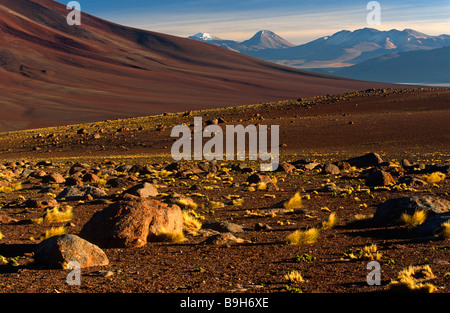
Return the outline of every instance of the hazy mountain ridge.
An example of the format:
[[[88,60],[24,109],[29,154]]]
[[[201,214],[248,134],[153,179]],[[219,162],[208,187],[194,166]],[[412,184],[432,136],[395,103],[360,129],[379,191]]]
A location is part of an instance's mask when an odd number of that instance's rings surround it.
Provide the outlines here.
[[[249,44],[261,31],[250,39],[241,43],[231,41],[234,46],[229,41],[219,40],[205,41],[261,59],[288,66],[312,71],[357,79],[388,82],[433,83],[450,83],[450,68],[447,64],[450,57],[448,49],[441,49],[450,46],[450,35],[431,36],[411,29],[382,31],[371,28],[364,28],[353,31],[343,30],[329,36],[325,36],[304,44],[296,46],[282,45],[279,35],[276,41],[282,46],[274,48],[269,44],[262,44],[257,48],[249,49]],[[380,73],[380,69],[386,66],[384,74]],[[427,61],[427,55],[436,59]],[[396,65],[397,60],[403,67]],[[424,53],[411,53],[415,51]],[[430,52],[437,49],[438,51]]]

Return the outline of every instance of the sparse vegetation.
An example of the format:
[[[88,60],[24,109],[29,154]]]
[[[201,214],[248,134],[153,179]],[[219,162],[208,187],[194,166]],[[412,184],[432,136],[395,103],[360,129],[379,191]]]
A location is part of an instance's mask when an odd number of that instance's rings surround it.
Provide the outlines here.
[[[424,222],[426,220],[427,216],[425,210],[417,210],[411,215],[404,213],[401,216],[401,220],[408,228],[412,229],[418,226]]]
[[[442,232],[442,236],[444,239],[445,240],[450,240],[450,221],[448,221],[444,223],[443,222],[442,229],[443,227]]]
[[[344,259],[355,260],[381,260],[382,254],[382,253],[378,251],[376,244],[369,245],[367,245],[360,249],[356,249],[356,251],[353,251],[353,249],[351,249],[344,251]]]
[[[184,241],[186,239],[183,233],[184,232],[169,232],[163,229],[162,229],[158,235],[157,236],[158,240],[162,242],[171,242],[175,243]]]
[[[63,225],[59,227],[53,227],[45,231],[45,233],[41,236],[41,240],[44,240],[54,236],[61,235],[62,235],[66,234],[66,230]]]
[[[18,182],[20,183],[13,183],[9,185],[5,186],[1,186],[0,189],[0,193],[11,193],[16,191],[20,191],[22,188],[22,183]]]
[[[337,219],[335,212],[332,212],[329,216],[327,220],[322,222],[321,227],[321,228],[325,230],[327,229],[331,229],[336,226],[338,220]]]
[[[302,205],[302,197],[301,197],[299,192],[296,192],[293,197],[292,197],[283,203],[283,207],[286,209],[296,209],[301,207]]]
[[[39,224],[44,223],[65,222],[72,220],[73,216],[72,207],[68,206],[63,210],[60,210],[59,207],[55,207],[51,209],[47,209],[46,213],[41,217],[37,219],[33,220],[33,222]]]
[[[285,242],[289,244],[308,244],[316,242],[319,238],[320,232],[317,228],[309,228],[311,229],[303,230],[297,230],[292,233],[285,238]]]
[[[426,174],[421,177],[422,179],[423,180],[430,184],[437,183],[444,181],[446,176],[444,173],[438,172],[434,172],[428,175]]]
[[[389,287],[390,291],[407,292],[420,292],[431,293],[436,290],[435,286],[430,283],[426,283],[423,281],[429,280],[435,278],[430,266],[428,265],[424,265],[422,266],[411,266],[399,272],[397,279],[390,282]]]
[[[310,262],[315,260],[317,258],[314,256],[312,256],[306,253],[305,253],[301,255],[298,255],[293,259],[297,262]]]
[[[201,220],[200,222],[198,219],[198,214],[197,214],[192,210],[190,211],[183,211],[184,225],[184,229],[190,232],[195,232],[199,230],[202,226]]]
[[[297,283],[304,282],[304,280],[300,273],[296,270],[293,270],[288,273],[284,275],[284,279],[292,283]]]

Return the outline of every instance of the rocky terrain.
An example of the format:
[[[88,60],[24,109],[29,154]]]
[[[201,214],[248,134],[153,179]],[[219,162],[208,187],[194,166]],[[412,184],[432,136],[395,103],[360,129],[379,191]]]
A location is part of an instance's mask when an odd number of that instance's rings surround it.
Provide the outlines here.
[[[447,293],[450,287],[449,196],[449,110],[450,91],[445,89],[386,89],[310,98],[222,109],[183,112],[125,120],[109,120],[103,122],[0,134],[0,291],[8,293],[103,293],[107,292],[194,293],[238,292],[251,293],[336,293],[412,291]],[[260,172],[258,161],[174,162],[169,152],[174,139],[170,137],[171,128],[181,122],[191,126],[194,116],[202,116],[205,124],[280,125],[280,164],[276,172]],[[367,263],[377,261],[381,266],[380,284],[369,285]],[[77,261],[81,267],[81,284],[67,284],[71,261]],[[401,272],[413,265],[416,272]]]

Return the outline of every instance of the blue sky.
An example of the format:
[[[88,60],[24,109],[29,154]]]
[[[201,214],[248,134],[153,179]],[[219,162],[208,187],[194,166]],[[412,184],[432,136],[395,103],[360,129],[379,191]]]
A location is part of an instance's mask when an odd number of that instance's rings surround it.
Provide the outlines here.
[[[325,0],[305,1],[299,0],[128,0],[78,0],[83,11],[120,24],[185,37],[200,32],[207,32],[225,39],[244,40],[249,38],[260,29],[270,29],[295,44],[301,44],[323,36],[330,35],[342,29],[353,30],[366,27],[372,27],[383,30],[412,28],[430,35],[450,34],[450,0],[413,0],[405,1],[379,0],[381,7],[381,26],[369,26],[366,22],[366,17],[369,12],[366,8],[368,1],[352,0],[329,1]]]

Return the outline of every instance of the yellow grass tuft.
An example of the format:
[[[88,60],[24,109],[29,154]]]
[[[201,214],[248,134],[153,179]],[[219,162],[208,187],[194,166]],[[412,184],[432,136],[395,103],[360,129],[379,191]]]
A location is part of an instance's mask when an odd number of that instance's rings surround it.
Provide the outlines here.
[[[450,221],[446,221],[448,222],[443,223],[442,236],[445,240],[450,240]]]
[[[427,216],[425,210],[416,210],[413,215],[410,215],[406,213],[403,213],[401,217],[401,221],[409,228],[413,228],[418,226],[421,224],[426,220]]]
[[[0,193],[11,193],[15,191],[18,191],[22,189],[22,184],[20,183],[14,183],[7,186],[4,186],[0,187]]]
[[[62,222],[67,222],[71,220],[72,220],[73,216],[72,207],[68,206],[67,206],[65,210],[61,211],[58,207],[55,207],[51,209],[47,209],[46,213],[41,217],[37,219],[34,219],[33,222],[39,224],[43,223]]]
[[[302,197],[301,197],[299,192],[296,192],[294,196],[288,200],[283,203],[284,208],[289,209],[293,209],[300,208],[302,205]]]
[[[185,240],[185,236],[184,236],[183,232],[168,232],[163,229],[161,229],[161,230],[157,237],[158,237],[159,240],[163,242],[181,242]]]
[[[198,231],[202,226],[202,224],[197,218],[197,214],[193,211],[183,211],[184,225],[184,229],[188,230],[186,231],[194,232]]]
[[[244,201],[244,199],[240,198],[238,199],[234,199],[232,200],[232,204],[235,206],[239,206],[243,205]]]
[[[390,291],[398,291],[403,292],[407,291],[412,292],[422,292],[431,293],[435,291],[435,286],[430,283],[424,283],[424,281],[431,279],[435,277],[429,265],[424,265],[422,266],[411,266],[399,272],[397,279],[390,282],[389,287]]]
[[[225,204],[223,202],[217,201],[208,201],[210,202],[206,205],[211,209],[221,208],[225,207]]]
[[[335,212],[333,212],[329,215],[328,220],[322,222],[321,228],[324,229],[331,229],[336,226],[337,222],[337,218]]]
[[[66,233],[66,231],[64,227],[62,226],[60,227],[53,227],[45,232],[45,234],[41,236],[41,240],[44,240],[54,236],[61,235],[67,234]]]
[[[267,184],[263,182],[259,182],[257,185],[257,190],[266,190],[267,188]]]
[[[377,248],[376,244],[373,244],[369,246],[364,246],[362,250],[361,257],[360,256],[361,259],[374,260],[380,260],[382,256],[382,253],[378,251],[377,252]]]
[[[292,233],[285,238],[285,242],[289,244],[304,244],[313,243],[317,241],[319,237],[320,231],[316,228],[311,228],[309,229],[304,231],[300,230],[297,230]]]
[[[293,270],[288,273],[284,275],[284,279],[292,283],[296,283],[303,282],[304,280],[300,273],[296,270]]]
[[[182,209],[188,209],[195,210],[198,206],[194,201],[188,198],[181,198],[177,200],[175,204],[177,204]]]
[[[433,184],[431,183],[436,183],[444,181],[446,176],[444,173],[438,172],[434,172],[432,173],[426,176],[426,174],[421,177],[422,179],[428,183]]]

